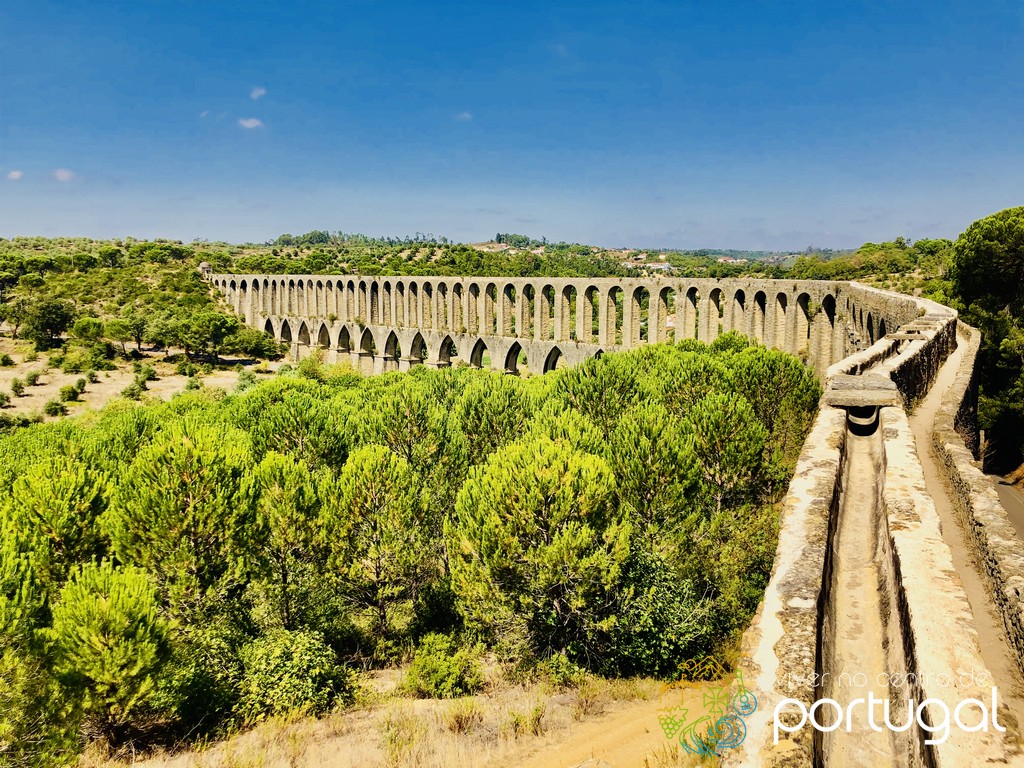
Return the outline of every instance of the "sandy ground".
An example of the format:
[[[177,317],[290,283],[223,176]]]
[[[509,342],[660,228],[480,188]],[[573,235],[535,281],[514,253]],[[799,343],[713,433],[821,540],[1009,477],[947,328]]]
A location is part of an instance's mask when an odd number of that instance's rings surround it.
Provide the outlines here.
[[[244,766],[248,768],[358,768],[374,766],[441,768],[480,768],[514,766],[529,768],[658,768],[707,765],[680,749],[677,741],[667,739],[659,724],[659,714],[672,707],[683,706],[692,714],[704,711],[704,695],[714,683],[701,683],[666,692],[657,681],[607,681],[579,690],[554,690],[542,685],[526,687],[503,684],[485,694],[454,701],[416,700],[400,697],[395,686],[402,675],[398,669],[374,673],[370,685],[386,689],[377,700],[319,720],[307,718],[291,722],[271,721],[204,749],[157,755],[132,763],[147,768],[208,768]],[[516,732],[511,723],[539,707],[544,712],[538,732]],[[479,714],[467,728],[454,728],[451,712],[469,707]],[[80,768],[115,768],[126,764],[103,760],[87,753]]]
[[[46,401],[59,399],[60,387],[75,384],[85,374],[65,374],[58,368],[48,368],[48,355],[40,352],[33,362],[29,346],[8,336],[0,336],[0,353],[10,354],[16,364],[12,367],[0,367],[0,391],[12,395],[9,404],[0,411],[12,415],[42,414]],[[100,408],[121,393],[135,379],[131,363],[119,360],[115,371],[97,371],[99,382],[88,383],[80,401],[66,403],[69,416]],[[168,399],[186,388],[187,377],[176,374],[174,365],[166,362],[164,353],[144,349],[142,362],[153,366],[160,378],[147,383],[147,390],[143,396]],[[207,387],[220,387],[230,392],[237,386],[239,373],[231,368],[219,368],[207,375],[200,375],[200,382]],[[14,397],[11,391],[11,381],[17,377],[24,381],[27,374],[33,371],[40,373],[38,385],[25,388],[22,397]],[[47,421],[61,417],[46,417]],[[247,368],[255,367],[250,361]]]

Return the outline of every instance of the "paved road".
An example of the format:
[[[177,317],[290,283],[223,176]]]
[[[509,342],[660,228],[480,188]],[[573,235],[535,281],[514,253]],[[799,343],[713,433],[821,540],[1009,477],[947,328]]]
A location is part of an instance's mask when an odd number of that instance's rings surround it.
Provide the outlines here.
[[[1019,538],[1024,542],[1024,494],[1013,486],[1001,483],[998,478],[995,478],[997,482],[997,490],[1001,503],[1006,510],[1010,521],[1013,525]]]

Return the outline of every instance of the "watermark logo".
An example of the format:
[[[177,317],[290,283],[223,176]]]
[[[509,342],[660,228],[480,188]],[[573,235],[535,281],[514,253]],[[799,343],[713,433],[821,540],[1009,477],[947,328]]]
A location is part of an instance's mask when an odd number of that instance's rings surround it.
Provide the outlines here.
[[[676,706],[661,710],[658,716],[659,724],[667,739],[677,740],[685,752],[701,756],[720,756],[723,750],[736,747],[743,743],[747,734],[745,719],[758,709],[757,697],[745,686],[741,671],[729,675],[723,665],[713,658],[689,660],[680,666],[680,680],[662,685],[661,697],[678,690],[680,703]],[[685,689],[696,687],[697,681],[717,680],[717,684],[701,692],[702,706],[693,713],[683,703]]]

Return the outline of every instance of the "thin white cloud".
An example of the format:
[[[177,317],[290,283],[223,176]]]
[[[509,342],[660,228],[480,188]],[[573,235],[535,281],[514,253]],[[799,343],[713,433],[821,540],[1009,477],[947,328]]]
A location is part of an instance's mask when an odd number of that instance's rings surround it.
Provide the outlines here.
[[[58,168],[53,171],[53,177],[60,182],[68,182],[74,179],[76,175],[73,171],[65,168]]]
[[[245,129],[254,129],[263,127],[263,124],[261,120],[257,118],[243,118],[238,120],[238,124]]]
[[[201,119],[206,118],[209,114],[209,110],[205,110],[199,113],[199,118]]]
[[[258,86],[251,89],[250,95],[251,99],[255,101],[266,95],[267,91],[265,87]]]
[[[7,180],[15,181],[20,180],[23,176],[23,172],[20,170],[10,170],[6,175]]]
[[[455,118],[456,121],[465,122],[473,120],[473,114],[467,111],[463,111],[456,115]]]

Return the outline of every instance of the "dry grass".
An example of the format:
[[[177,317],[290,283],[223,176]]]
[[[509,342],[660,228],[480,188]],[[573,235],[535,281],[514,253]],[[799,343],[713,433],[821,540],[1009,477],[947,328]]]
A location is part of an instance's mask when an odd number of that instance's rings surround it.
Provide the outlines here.
[[[608,681],[591,678],[577,690],[556,690],[545,684],[521,685],[495,681],[485,694],[453,700],[415,700],[405,697],[395,683],[402,678],[398,669],[368,674],[362,687],[368,693],[355,707],[318,719],[272,719],[222,741],[185,752],[154,754],[131,763],[149,768],[354,768],[368,766],[440,768],[472,768],[489,765],[513,765],[535,750],[571,739],[581,721],[628,706],[628,702],[657,697],[657,681]],[[129,763],[107,759],[94,753],[83,756],[78,768],[124,768]]]

